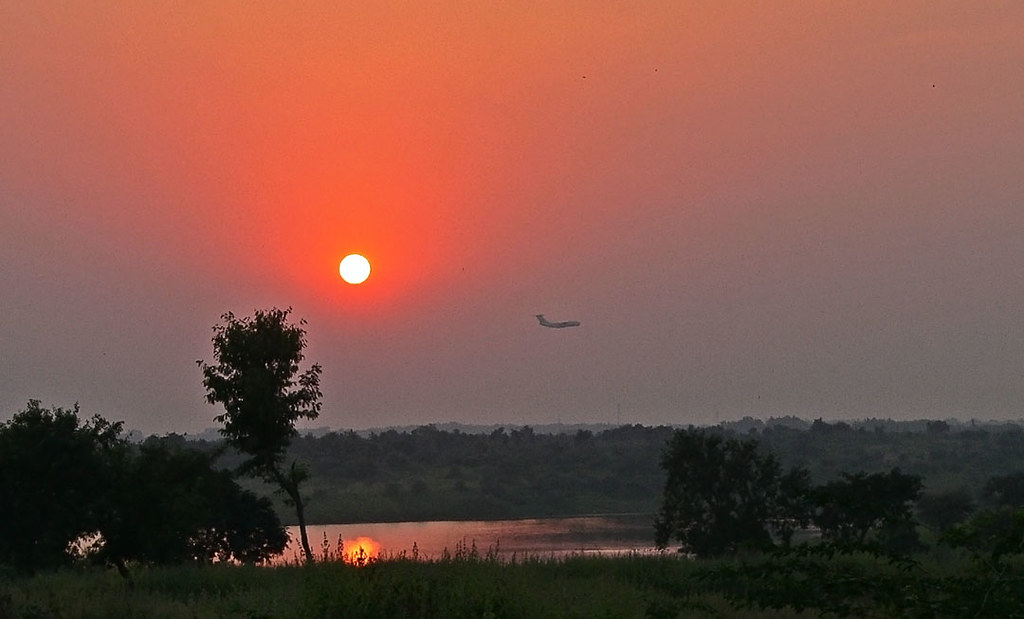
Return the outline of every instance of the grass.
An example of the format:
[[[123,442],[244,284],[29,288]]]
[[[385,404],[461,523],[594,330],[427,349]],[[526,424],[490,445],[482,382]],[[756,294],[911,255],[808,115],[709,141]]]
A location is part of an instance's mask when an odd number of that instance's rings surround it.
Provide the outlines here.
[[[296,563],[271,567],[227,565],[135,567],[132,587],[111,570],[85,566],[22,578],[0,571],[0,619],[11,617],[279,618],[461,618],[561,618],[784,617],[993,616],[1021,616],[1020,602],[1024,597],[1024,558],[1014,556],[996,573],[980,572],[968,556],[954,552],[927,552],[911,562],[895,562],[863,552],[833,555],[810,548],[791,555],[752,555],[720,560],[688,560],[676,554],[505,558],[461,543],[435,560],[419,560],[404,554],[357,564],[338,560],[338,551],[324,542],[320,562],[309,566]]]
[[[674,556],[576,557],[559,560],[530,558],[513,562],[454,555],[447,560],[425,562],[402,559],[379,561],[360,567],[339,562],[320,563],[312,566],[255,567],[222,565],[140,568],[135,571],[134,587],[130,588],[112,571],[95,568],[45,573],[28,578],[0,580],[0,617],[50,617],[73,618],[101,617],[192,618],[316,618],[345,617],[360,618],[451,617],[496,618],[542,617],[776,617],[801,616],[790,612],[739,612],[724,599],[713,595],[690,596],[689,586],[697,564]]]

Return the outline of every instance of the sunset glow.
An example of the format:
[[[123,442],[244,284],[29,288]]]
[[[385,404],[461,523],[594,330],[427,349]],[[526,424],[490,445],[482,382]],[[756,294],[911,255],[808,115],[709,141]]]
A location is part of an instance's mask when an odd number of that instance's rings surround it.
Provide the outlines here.
[[[0,5],[0,280],[2,287],[0,403],[8,417],[31,397],[106,415],[144,433],[201,432],[215,424],[191,360],[209,352],[209,330],[221,314],[277,305],[309,321],[309,359],[322,365],[324,404],[317,426],[367,428],[452,421],[487,424],[615,422],[686,425],[752,416],[1017,418],[1024,395],[1024,320],[1024,182],[1024,2],[602,2],[498,3],[311,0],[301,3],[7,2]],[[356,251],[372,261],[372,274],[356,286],[339,277],[341,258]],[[582,320],[581,328],[556,334],[537,327],[536,313]]]
[[[354,565],[365,565],[377,559],[380,553],[380,544],[372,538],[366,537],[358,537],[353,540],[345,540],[344,545],[344,561]]]

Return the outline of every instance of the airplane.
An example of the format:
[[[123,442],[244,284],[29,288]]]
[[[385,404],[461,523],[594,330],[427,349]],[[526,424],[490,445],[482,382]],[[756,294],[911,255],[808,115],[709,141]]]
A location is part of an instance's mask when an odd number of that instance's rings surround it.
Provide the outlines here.
[[[541,326],[552,328],[557,328],[576,327],[581,325],[580,321],[573,320],[569,321],[555,321],[557,322],[548,321],[543,314],[537,314],[536,317],[538,319]]]

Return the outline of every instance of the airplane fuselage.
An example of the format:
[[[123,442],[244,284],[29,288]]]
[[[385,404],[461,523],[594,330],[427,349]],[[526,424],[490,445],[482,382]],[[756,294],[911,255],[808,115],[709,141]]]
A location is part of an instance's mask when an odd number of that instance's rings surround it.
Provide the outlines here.
[[[581,325],[580,321],[570,320],[572,321],[550,321],[545,318],[543,314],[535,315],[541,326],[552,328],[557,328],[576,327]]]

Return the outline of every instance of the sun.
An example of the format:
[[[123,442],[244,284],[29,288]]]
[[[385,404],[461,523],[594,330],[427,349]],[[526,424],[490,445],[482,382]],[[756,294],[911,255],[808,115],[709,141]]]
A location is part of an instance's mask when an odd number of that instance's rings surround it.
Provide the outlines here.
[[[342,278],[349,284],[361,284],[369,277],[370,271],[370,263],[366,258],[359,254],[350,254],[343,259],[339,266],[339,272]]]

